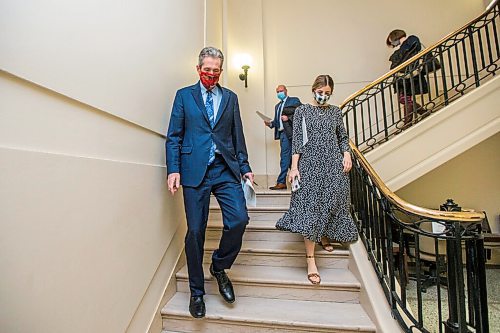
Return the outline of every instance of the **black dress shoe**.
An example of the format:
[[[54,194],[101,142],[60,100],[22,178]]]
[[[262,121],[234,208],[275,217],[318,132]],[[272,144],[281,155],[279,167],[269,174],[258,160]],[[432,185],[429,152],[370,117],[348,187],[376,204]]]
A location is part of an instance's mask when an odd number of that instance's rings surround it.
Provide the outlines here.
[[[205,317],[206,311],[205,302],[204,304],[203,296],[193,296],[190,298],[189,311],[193,318],[201,318]]]
[[[211,264],[210,267],[210,271],[211,275],[215,277],[217,281],[219,289],[219,291],[224,300],[229,303],[233,303],[235,300],[234,292],[232,284],[228,276],[227,275],[224,270],[219,272],[215,272],[213,268],[213,264]]]

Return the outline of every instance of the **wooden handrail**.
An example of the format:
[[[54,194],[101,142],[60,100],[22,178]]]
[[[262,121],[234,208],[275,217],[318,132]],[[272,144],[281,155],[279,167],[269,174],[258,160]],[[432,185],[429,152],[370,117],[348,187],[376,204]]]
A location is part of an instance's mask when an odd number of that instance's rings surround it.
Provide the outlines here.
[[[416,215],[436,220],[451,222],[475,223],[480,222],[485,219],[485,214],[482,212],[465,211],[461,212],[441,211],[420,207],[407,202],[390,190],[363,155],[358,149],[352,141],[349,142],[350,146],[353,153],[363,168],[368,174],[371,180],[381,193],[385,197],[395,206],[405,212]]]
[[[394,75],[424,55],[430,52],[435,48],[448,40],[452,37],[458,34],[471,25],[475,23],[480,20],[491,12],[497,4],[499,0],[496,0],[490,4],[486,11],[460,28],[449,34],[444,37],[437,42],[423,50],[414,56],[393,69],[380,77],[374,81],[363,88],[352,94],[341,103],[340,107],[341,111],[344,107],[344,106],[356,97],[362,94],[388,78]]]

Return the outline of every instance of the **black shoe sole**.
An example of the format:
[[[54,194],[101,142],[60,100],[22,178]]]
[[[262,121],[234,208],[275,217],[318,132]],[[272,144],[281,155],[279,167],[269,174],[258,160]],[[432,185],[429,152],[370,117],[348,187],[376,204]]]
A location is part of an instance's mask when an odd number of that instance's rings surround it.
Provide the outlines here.
[[[191,316],[196,319],[200,319],[205,317],[205,314],[200,316],[197,316],[193,314],[190,312]]]

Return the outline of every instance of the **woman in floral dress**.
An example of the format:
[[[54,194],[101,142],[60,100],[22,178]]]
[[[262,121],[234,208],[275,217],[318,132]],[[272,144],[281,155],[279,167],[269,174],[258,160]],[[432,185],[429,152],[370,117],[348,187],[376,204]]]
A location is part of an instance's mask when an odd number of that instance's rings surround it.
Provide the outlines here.
[[[297,108],[295,112],[293,127],[292,152],[292,164],[288,177],[290,182],[299,181],[300,188],[292,194],[289,210],[278,221],[276,225],[277,229],[301,234],[304,238],[309,282],[313,284],[319,284],[321,280],[315,261],[314,254],[315,243],[321,243],[324,249],[328,251],[334,251],[330,241],[351,242],[357,240],[358,234],[356,226],[349,212],[349,178],[348,173],[352,166],[348,137],[342,119],[341,109],[327,103],[331,95],[334,84],[332,78],[328,75],[319,75],[312,85],[313,101],[309,104],[305,104]]]

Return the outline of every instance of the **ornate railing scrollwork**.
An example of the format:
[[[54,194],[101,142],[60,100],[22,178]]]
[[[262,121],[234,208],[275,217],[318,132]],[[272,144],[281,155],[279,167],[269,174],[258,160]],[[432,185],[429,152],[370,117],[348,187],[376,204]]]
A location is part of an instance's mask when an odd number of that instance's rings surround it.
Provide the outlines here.
[[[405,332],[488,332],[488,315],[484,247],[481,226],[486,214],[480,212],[447,211],[427,209],[409,204],[388,189],[351,140],[353,167],[351,174],[351,202],[352,214],[358,224],[360,236],[389,303],[393,314]],[[435,318],[424,315],[424,295],[431,286],[436,286],[437,301],[432,305],[436,310]]]
[[[351,139],[362,152],[369,151],[394,136],[460,97],[476,88],[496,74],[499,66],[500,50],[497,28],[500,12],[497,0],[485,13],[440,41],[424,50],[364,88],[347,98],[341,105],[348,133]],[[441,67],[436,67],[435,58]],[[410,83],[401,84],[403,79]]]

